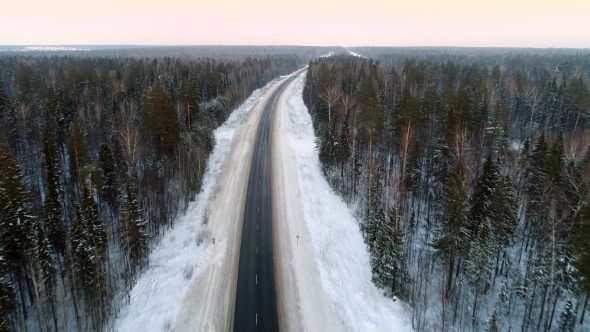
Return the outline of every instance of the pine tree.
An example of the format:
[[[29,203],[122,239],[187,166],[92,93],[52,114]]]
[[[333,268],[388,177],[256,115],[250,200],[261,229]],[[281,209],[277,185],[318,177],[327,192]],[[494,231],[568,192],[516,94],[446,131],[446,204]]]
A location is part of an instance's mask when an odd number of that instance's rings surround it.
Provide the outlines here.
[[[102,170],[102,184],[99,193],[102,199],[106,201],[113,210],[117,208],[118,202],[118,194],[117,175],[115,161],[114,157],[109,147],[106,143],[101,143],[99,151],[99,163]]]
[[[48,231],[48,237],[52,246],[58,254],[64,255],[66,247],[66,233],[62,217],[62,209],[60,201],[60,191],[62,186],[61,179],[61,167],[60,167],[53,137],[49,130],[46,127],[43,132],[43,151],[44,157],[43,168],[46,184],[46,190],[44,206],[43,208],[45,225]]]
[[[199,97],[197,93],[197,88],[195,84],[189,79],[184,79],[179,87],[178,98],[181,103],[183,103],[186,109],[186,114],[185,119],[186,127],[190,132],[191,128],[193,119],[192,113],[198,113],[199,109]]]
[[[162,86],[155,86],[148,91],[140,113],[148,131],[156,137],[158,141],[157,145],[162,155],[172,151],[180,139],[180,126],[178,120],[178,115],[170,97]]]

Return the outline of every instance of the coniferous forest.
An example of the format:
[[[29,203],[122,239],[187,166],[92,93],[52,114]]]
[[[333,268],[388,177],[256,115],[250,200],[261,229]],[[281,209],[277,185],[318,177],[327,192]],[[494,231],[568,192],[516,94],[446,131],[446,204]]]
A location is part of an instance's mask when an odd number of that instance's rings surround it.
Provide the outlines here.
[[[333,189],[355,210],[370,257],[373,281],[387,296],[395,296],[407,303],[415,331],[590,331],[589,302],[590,284],[590,52],[583,50],[389,48],[350,48],[354,52],[377,59],[340,55],[311,62],[308,68],[303,98],[311,114],[317,139],[316,145],[324,172]]]
[[[151,247],[184,211],[199,190],[207,159],[214,145],[213,130],[225,121],[231,112],[255,90],[281,75],[291,73],[331,49],[316,47],[214,47],[114,49],[83,52],[0,53],[0,331],[91,331],[108,330],[120,308],[128,302],[129,293],[137,278],[149,264],[148,255]]]

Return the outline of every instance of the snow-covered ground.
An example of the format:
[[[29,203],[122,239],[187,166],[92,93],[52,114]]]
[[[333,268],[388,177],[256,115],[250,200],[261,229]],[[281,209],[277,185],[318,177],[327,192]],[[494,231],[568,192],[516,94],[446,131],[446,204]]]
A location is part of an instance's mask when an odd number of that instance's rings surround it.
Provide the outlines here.
[[[332,191],[321,170],[317,152],[314,148],[314,135],[310,116],[302,100],[302,91],[304,83],[304,74],[301,79],[295,80],[283,97],[275,119],[275,131],[273,143],[281,148],[273,148],[273,152],[289,150],[273,158],[273,170],[283,177],[283,181],[273,185],[273,197],[278,190],[285,199],[278,204],[283,213],[295,217],[279,219],[275,222],[280,230],[274,230],[275,243],[280,242],[279,252],[281,259],[292,256],[291,261],[282,264],[292,266],[291,271],[282,271],[292,275],[286,285],[291,287],[297,303],[292,303],[299,311],[301,326],[298,330],[337,331],[412,331],[408,312],[403,309],[401,301],[395,302],[385,296],[371,281],[369,257],[356,220],[343,200]],[[290,223],[286,226],[279,224],[283,219]],[[275,236],[279,231],[281,238]]]
[[[123,308],[115,323],[115,331],[167,331],[174,326],[179,330],[186,330],[176,321],[179,314],[189,301],[206,302],[205,298],[198,297],[201,293],[194,294],[194,287],[204,274],[208,277],[215,277],[218,273],[206,273],[210,271],[226,270],[232,262],[226,262],[228,250],[233,249],[235,242],[234,235],[235,223],[219,222],[219,211],[211,209],[212,202],[219,198],[222,191],[218,179],[220,174],[227,166],[226,160],[238,157],[249,161],[247,148],[240,150],[234,147],[236,131],[242,134],[245,126],[239,126],[251,118],[250,114],[264,94],[275,82],[275,80],[263,88],[255,91],[240,107],[233,111],[228,120],[214,132],[216,144],[208,161],[201,191],[190,205],[185,215],[175,222],[173,229],[169,230],[152,250],[149,260],[151,265],[141,276],[131,292],[129,305]],[[212,238],[217,238],[216,245],[212,244]],[[255,130],[250,123],[249,130]],[[191,307],[192,311],[194,317],[195,307]],[[213,327],[206,330],[215,330]]]
[[[320,169],[310,117],[301,98],[303,77],[294,81],[281,96],[273,125],[273,239],[276,252],[277,290],[281,329],[287,331],[411,331],[408,315],[399,303],[387,298],[372,284],[369,258],[355,219],[344,202],[332,192]],[[223,331],[231,329],[241,234],[241,224],[254,142],[265,99],[279,86],[275,80],[253,94],[246,102],[233,112],[228,120],[215,131],[216,145],[209,159],[201,191],[186,213],[152,250],[149,267],[140,278],[131,293],[129,305],[123,308],[115,324],[115,331]]]
[[[364,58],[366,58],[366,57],[354,52],[350,51],[348,51],[349,54],[353,56]]]

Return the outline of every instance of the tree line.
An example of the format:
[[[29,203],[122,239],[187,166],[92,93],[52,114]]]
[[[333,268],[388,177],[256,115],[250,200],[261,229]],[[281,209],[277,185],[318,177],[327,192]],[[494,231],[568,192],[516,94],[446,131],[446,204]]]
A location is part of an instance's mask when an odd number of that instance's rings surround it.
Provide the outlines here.
[[[169,228],[178,214],[183,212],[200,188],[207,158],[215,143],[212,131],[226,120],[232,110],[255,90],[278,76],[293,72],[312,58],[295,54],[267,55],[254,58],[234,53],[234,60],[161,56],[130,57],[112,56],[0,56],[0,331],[95,331],[111,327],[116,314],[128,301],[130,291],[141,272],[149,265],[148,256],[151,244]]]
[[[589,251],[590,247],[590,160],[590,54],[527,52],[520,54],[473,50],[476,54],[463,54],[455,63],[445,54],[420,49],[383,54],[382,58],[397,59],[392,67],[370,59],[341,55],[310,62],[302,97],[312,116],[317,148],[324,172],[332,187],[356,210],[359,226],[370,254],[373,282],[391,296],[395,295],[407,302],[411,309],[413,327],[418,331],[484,331],[576,331],[588,328],[587,310],[590,291]]]

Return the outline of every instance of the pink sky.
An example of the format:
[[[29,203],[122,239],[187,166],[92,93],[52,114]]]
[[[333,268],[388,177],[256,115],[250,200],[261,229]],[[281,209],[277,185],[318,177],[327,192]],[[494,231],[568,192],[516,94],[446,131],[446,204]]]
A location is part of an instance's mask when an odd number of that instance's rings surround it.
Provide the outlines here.
[[[524,47],[569,47],[590,48],[590,0],[411,0],[403,1],[349,0],[329,1],[313,0],[277,1],[262,0],[240,1],[218,0],[101,0],[5,0],[0,7],[0,45],[21,44],[136,44],[189,45],[212,44],[253,45],[325,45],[360,46],[364,45],[385,46],[501,46]]]

